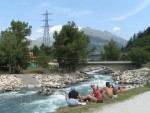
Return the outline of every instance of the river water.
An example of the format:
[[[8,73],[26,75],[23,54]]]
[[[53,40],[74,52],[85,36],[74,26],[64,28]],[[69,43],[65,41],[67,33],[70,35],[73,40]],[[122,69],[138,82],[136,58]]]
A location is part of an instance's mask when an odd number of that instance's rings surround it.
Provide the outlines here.
[[[56,110],[58,108],[64,106],[66,106],[65,97],[65,92],[69,93],[70,87],[67,88],[56,91],[54,95],[48,96],[39,96],[35,93],[40,90],[38,89],[40,88],[24,89],[23,89],[18,92],[14,92],[4,93],[0,94],[0,113],[43,113],[52,112]],[[104,87],[106,82],[108,81],[113,84],[113,81],[111,76],[108,76],[96,74],[96,71],[92,71],[87,73],[87,74],[91,74],[89,75],[93,76],[89,81],[80,83],[81,84],[74,85],[76,89],[80,94],[81,95],[86,95],[92,92],[90,85],[92,83],[98,84],[99,87]]]

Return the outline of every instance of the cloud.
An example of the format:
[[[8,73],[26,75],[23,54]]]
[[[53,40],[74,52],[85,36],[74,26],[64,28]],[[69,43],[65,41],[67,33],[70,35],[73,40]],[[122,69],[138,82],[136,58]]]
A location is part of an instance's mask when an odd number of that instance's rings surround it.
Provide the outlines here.
[[[135,9],[131,11],[117,17],[110,19],[113,21],[120,21],[125,19],[136,14],[140,12],[149,5],[150,5],[150,0],[146,0],[141,4],[139,5],[141,6],[139,6]]]
[[[50,30],[51,33],[54,33],[55,31],[60,32],[62,28],[62,25],[57,25],[50,28]]]
[[[114,28],[113,26],[113,31],[115,31],[116,32],[121,30],[121,28],[117,26],[115,26]]]
[[[80,26],[78,26],[78,29],[81,30],[83,28]]]
[[[42,28],[40,28],[36,30],[36,33],[41,33],[45,30]]]
[[[43,37],[44,32],[44,28],[40,28],[36,30],[35,31],[32,35],[27,37],[28,39],[35,40],[39,38],[39,37]],[[62,28],[62,25],[55,25],[57,26],[53,26],[49,28],[49,30],[50,36],[52,41],[54,41],[53,36],[53,34],[55,31],[60,32]],[[78,26],[78,29],[80,30],[83,28],[80,26]]]

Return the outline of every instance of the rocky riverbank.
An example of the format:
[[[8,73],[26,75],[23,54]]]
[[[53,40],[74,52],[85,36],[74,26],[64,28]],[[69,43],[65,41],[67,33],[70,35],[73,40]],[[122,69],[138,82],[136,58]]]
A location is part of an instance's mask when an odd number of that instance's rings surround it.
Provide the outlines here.
[[[118,84],[129,84],[129,89],[132,88],[137,87],[141,87],[149,81],[150,81],[150,69],[148,68],[144,68],[133,70],[127,70],[123,72],[119,71],[112,70],[108,68],[104,67],[92,67],[81,70],[79,73],[78,71],[74,73],[64,74],[57,74],[59,73],[53,74],[46,74],[48,75],[40,74],[28,74],[16,75],[12,74],[4,75],[0,75],[0,92],[17,91],[24,87],[31,88],[37,87],[41,87],[41,90],[37,93],[40,95],[52,95],[55,90],[56,89],[65,88],[70,84],[75,84],[79,82],[87,81],[92,76],[87,75],[86,73],[94,70],[96,73],[101,74],[110,75],[112,76],[114,81]]]
[[[143,87],[147,82],[150,82],[150,69],[148,68],[140,68],[142,69],[131,70],[127,70],[121,73],[122,72],[116,72],[112,73],[112,75],[115,82],[116,80],[116,83],[123,84],[130,84],[129,88],[139,87]]]
[[[17,91],[24,87],[31,88],[37,87],[41,87],[42,88],[39,92],[40,95],[49,95],[53,93],[55,91],[52,89],[58,89],[67,87],[68,84],[74,84],[76,83],[85,81],[89,79],[90,77],[91,76],[82,73],[82,74],[78,72],[74,72],[76,73],[66,74],[46,74],[48,75],[40,74],[19,74],[15,75],[11,74],[5,75],[0,75],[0,92]]]
[[[131,89],[137,87],[142,87],[148,82],[150,82],[150,69],[145,67],[145,68],[138,69],[132,70],[127,70],[122,72],[122,71],[111,70],[111,69],[104,67],[89,67],[91,68],[87,68],[80,71],[84,73],[95,70],[96,73],[101,74],[109,75],[113,77],[113,79],[116,83],[117,84],[127,84],[127,89]]]
[[[36,76],[35,78],[38,80],[42,87],[42,89],[37,93],[40,95],[49,95],[53,94],[54,91],[55,93],[55,89],[57,89],[66,88],[67,86],[67,85],[71,84],[75,84],[79,82],[87,81],[90,77],[89,75],[77,72],[69,74],[57,75],[50,75],[52,76],[46,75]]]
[[[16,91],[20,90],[20,88],[25,87],[25,84],[22,83],[22,80],[14,75],[1,75],[0,78],[0,92]]]

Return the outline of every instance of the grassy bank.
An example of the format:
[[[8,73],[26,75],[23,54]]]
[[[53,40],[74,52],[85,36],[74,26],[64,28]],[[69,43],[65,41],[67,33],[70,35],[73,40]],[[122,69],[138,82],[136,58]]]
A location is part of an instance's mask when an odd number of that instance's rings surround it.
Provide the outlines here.
[[[147,91],[150,91],[150,84],[146,84],[148,85],[142,88],[135,88],[131,90],[127,91],[123,93],[119,93],[117,98],[116,98],[112,100],[104,100],[104,102],[102,103],[97,103],[91,102],[87,103],[87,104],[86,106],[70,107],[64,107],[60,108],[55,112],[53,113],[93,113],[91,112],[96,110],[94,109],[100,109],[104,106],[110,104],[112,104],[118,102],[123,101],[127,99],[132,98],[137,95],[138,95]]]

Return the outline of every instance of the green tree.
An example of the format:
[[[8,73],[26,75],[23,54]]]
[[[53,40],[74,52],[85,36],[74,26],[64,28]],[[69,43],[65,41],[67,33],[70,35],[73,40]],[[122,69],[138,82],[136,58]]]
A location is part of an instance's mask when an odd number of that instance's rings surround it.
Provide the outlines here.
[[[128,55],[131,61],[137,65],[139,67],[142,65],[140,64],[146,63],[147,63],[147,62],[149,59],[148,52],[143,49],[139,47],[134,47],[136,48],[132,48],[132,49]]]
[[[16,21],[12,21],[11,23],[11,27],[8,27],[10,28],[6,30],[1,32],[0,39],[0,53],[3,59],[1,61],[5,64],[9,66],[9,72],[12,73],[16,73],[20,72],[21,67],[22,68],[26,68],[29,60],[29,51],[28,46],[30,43],[26,38],[26,36],[30,35],[31,31],[31,26],[28,26],[28,24],[20,21],[14,22]]]
[[[33,52],[35,56],[37,55],[40,50],[39,49],[36,45],[35,45],[31,51]]]
[[[64,66],[69,67],[69,71],[72,70],[74,70],[75,72],[76,66],[82,59],[83,62],[87,59],[88,49],[87,50],[88,46],[89,42],[90,42],[88,37],[83,33],[85,32],[80,31],[74,22],[68,22],[67,25],[64,25],[59,33],[57,32],[55,32],[53,38],[54,36],[55,41],[53,45],[54,49],[54,54],[58,61],[60,65],[62,64]]]
[[[120,56],[120,51],[115,44],[115,43],[112,39],[108,44],[104,45],[104,52],[100,53],[102,54],[101,59],[102,57],[102,60],[114,61],[119,60]]]
[[[37,58],[39,66],[43,66],[41,67],[45,68],[49,65],[48,64],[49,59],[45,52],[41,51],[40,51],[37,56]]]
[[[52,54],[52,47],[46,46],[43,44],[40,46],[40,51],[45,52],[45,53],[47,56],[51,56]]]
[[[23,41],[26,40],[27,42],[26,36],[30,36],[31,32],[31,29],[32,27],[28,25],[29,24],[24,22],[18,21],[14,21],[14,19],[11,23],[11,25],[8,29],[8,31],[12,32],[17,38],[19,43],[19,41]]]

